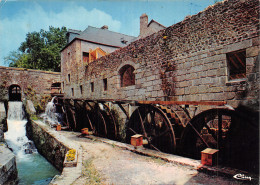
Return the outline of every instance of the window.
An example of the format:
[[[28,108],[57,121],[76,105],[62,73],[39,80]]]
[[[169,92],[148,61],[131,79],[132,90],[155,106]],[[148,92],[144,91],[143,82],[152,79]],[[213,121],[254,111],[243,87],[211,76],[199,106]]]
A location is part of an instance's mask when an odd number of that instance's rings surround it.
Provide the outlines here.
[[[247,77],[246,76],[246,51],[244,50],[238,50],[240,51],[231,52],[226,54],[227,58],[228,68],[229,76],[229,80],[239,79]]]
[[[9,88],[9,101],[21,101],[21,90],[20,86],[16,85],[11,85]]]
[[[74,89],[72,87],[71,90],[72,96],[74,96]]]
[[[70,82],[70,74],[68,74],[68,82]]]
[[[94,92],[94,82],[91,82],[90,86],[91,84],[91,92]]]
[[[82,53],[83,59],[83,63],[86,64],[89,62],[89,53],[85,52]]]
[[[103,79],[104,91],[107,91],[107,78],[105,79]]]
[[[130,65],[126,65],[122,67],[119,72],[120,76],[121,83],[121,87],[132,86],[130,85],[135,85],[135,78],[134,69],[135,71],[134,67],[133,67]]]
[[[80,85],[80,90],[82,96],[83,93],[83,87],[84,86]]]

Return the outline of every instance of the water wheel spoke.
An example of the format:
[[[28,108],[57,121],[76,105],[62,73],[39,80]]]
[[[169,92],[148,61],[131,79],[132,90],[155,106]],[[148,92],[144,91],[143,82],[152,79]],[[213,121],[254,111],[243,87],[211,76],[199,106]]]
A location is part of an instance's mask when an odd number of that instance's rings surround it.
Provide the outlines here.
[[[188,123],[192,128],[195,132],[199,138],[205,145],[206,146],[208,147],[206,148],[210,148],[210,147],[206,141],[204,140],[202,136],[194,126],[189,122]]]
[[[135,134],[138,134],[136,131],[131,128],[129,128],[127,129],[131,131]]]
[[[91,121],[88,115],[89,114],[85,114],[87,115],[87,118],[89,122],[92,132],[93,130],[93,126]]]
[[[222,147],[222,134],[223,136],[222,131],[222,115],[219,111],[218,114],[218,146],[219,148]]]
[[[144,137],[147,138],[147,134],[145,129],[143,120],[140,113],[139,109],[138,108],[138,112],[140,120],[141,125],[143,132]]]
[[[159,152],[161,152],[159,149],[152,144],[150,143],[149,145],[154,149],[158,151]]]

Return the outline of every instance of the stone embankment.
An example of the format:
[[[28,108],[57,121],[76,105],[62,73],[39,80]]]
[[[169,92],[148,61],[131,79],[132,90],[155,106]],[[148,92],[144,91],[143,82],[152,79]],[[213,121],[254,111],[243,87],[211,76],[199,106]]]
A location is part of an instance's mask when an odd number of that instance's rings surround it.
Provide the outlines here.
[[[52,164],[59,170],[63,173],[59,176],[55,176],[50,184],[57,185],[62,184],[70,184],[74,182],[77,178],[81,176],[82,158],[81,156],[82,154],[80,146],[76,143],[71,141],[65,137],[61,135],[56,131],[40,121],[32,121],[27,123],[27,132],[29,137],[33,140],[35,145],[37,148],[38,152],[42,155]],[[77,153],[77,167],[64,167],[64,161],[66,153],[71,149],[76,149]]]
[[[11,151],[4,143],[0,142],[0,183],[1,185],[8,184],[16,184],[17,182],[17,175],[16,160],[15,156]]]
[[[6,118],[6,113],[4,103],[0,102],[0,184],[16,184],[17,182],[17,173],[16,160],[15,156],[11,151],[6,145],[4,142],[4,131],[5,126],[4,126]]]

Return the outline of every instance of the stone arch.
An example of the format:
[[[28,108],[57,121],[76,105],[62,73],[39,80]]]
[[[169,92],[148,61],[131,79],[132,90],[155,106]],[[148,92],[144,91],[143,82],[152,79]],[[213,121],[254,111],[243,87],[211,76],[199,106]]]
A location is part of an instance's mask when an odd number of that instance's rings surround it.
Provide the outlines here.
[[[22,92],[21,91],[21,87],[19,85],[15,84],[11,85],[9,87],[8,93],[9,97],[9,101],[21,101],[21,96]]]
[[[130,85],[135,85],[135,72],[134,74],[135,68],[131,65],[127,64],[122,67],[121,68],[119,71],[120,79],[120,83],[121,87],[132,86]]]

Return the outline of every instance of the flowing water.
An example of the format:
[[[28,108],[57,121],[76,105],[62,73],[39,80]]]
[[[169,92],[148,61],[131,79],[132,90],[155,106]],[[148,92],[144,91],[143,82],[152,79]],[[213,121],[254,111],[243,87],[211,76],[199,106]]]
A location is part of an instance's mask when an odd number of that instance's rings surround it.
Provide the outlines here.
[[[22,185],[29,185],[33,184],[42,185],[48,184],[55,175],[59,174],[59,171],[55,168],[43,157],[38,153],[32,141],[29,140],[26,135],[26,125],[27,121],[24,116],[24,114],[22,102],[8,102],[8,117],[7,121],[8,127],[8,132],[5,133],[5,139],[8,145],[13,151],[16,156],[16,160],[18,172],[19,184]]]
[[[48,123],[52,126],[55,125],[59,123],[60,124],[61,117],[62,115],[58,113],[57,114],[55,102],[56,101],[56,97],[53,97],[51,101],[51,102],[48,103],[45,110],[45,113],[40,116],[44,119],[45,124],[46,123]]]

